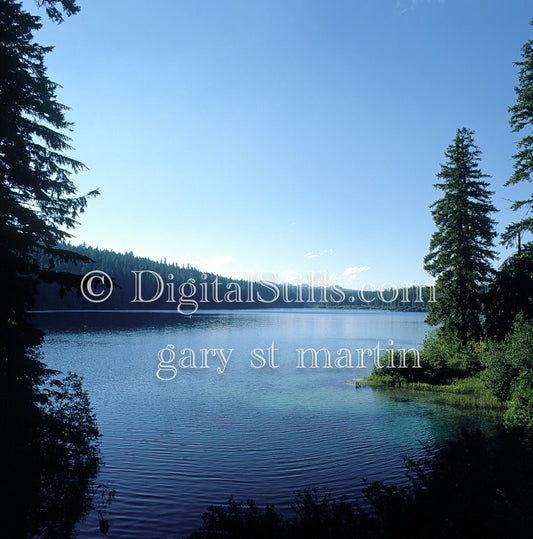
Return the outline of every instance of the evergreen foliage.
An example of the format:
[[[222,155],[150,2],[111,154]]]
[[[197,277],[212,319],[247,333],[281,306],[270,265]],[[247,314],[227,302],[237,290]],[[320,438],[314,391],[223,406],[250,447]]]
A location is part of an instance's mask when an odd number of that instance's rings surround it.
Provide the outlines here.
[[[512,332],[514,320],[519,313],[527,319],[533,319],[533,242],[523,245],[520,251],[506,259],[494,276],[484,300],[484,314],[485,318],[484,325],[486,336],[490,339],[501,340],[508,334]]]
[[[189,265],[183,266],[163,260],[158,261],[136,256],[132,252],[120,253],[106,249],[100,249],[84,245],[60,244],[62,250],[71,250],[91,261],[81,262],[69,261],[57,264],[54,269],[55,274],[78,274],[78,281],[84,273],[94,270],[104,271],[111,277],[116,285],[111,296],[104,303],[96,305],[87,300],[76,290],[62,291],[60,283],[41,282],[38,294],[34,310],[88,309],[106,309],[176,310],[180,294],[178,288],[192,278],[197,291],[188,298],[198,302],[199,309],[266,308],[299,308],[312,307],[376,309],[407,311],[425,311],[433,296],[430,287],[410,286],[396,290],[366,291],[361,294],[355,290],[343,290],[345,296],[343,301],[339,301],[340,296],[330,288],[324,292],[323,287],[316,287],[288,285],[275,285],[280,295],[274,301],[274,291],[256,282],[251,288],[247,280],[233,279],[202,271]],[[133,271],[153,271],[167,283],[172,282],[174,286],[176,303],[167,302],[168,290],[156,301],[144,303],[131,303],[134,297],[135,279]],[[153,277],[146,275],[143,279],[143,297],[151,300],[157,288]],[[227,296],[228,286],[234,290],[238,287],[242,293],[240,301],[236,301],[236,295],[231,293]],[[39,263],[46,264],[46,257],[42,255],[36,257]],[[219,301],[215,301],[214,287],[218,289]],[[184,292],[187,296],[191,290],[189,286]],[[265,301],[258,300],[258,293]],[[172,274],[172,280],[167,279]],[[249,297],[254,301],[247,301]]]
[[[482,293],[493,272],[491,262],[494,257],[493,242],[495,236],[494,221],[489,215],[496,211],[491,202],[492,192],[488,190],[489,185],[479,167],[480,151],[474,144],[472,130],[464,128],[458,130],[454,140],[445,153],[447,161],[436,176],[442,181],[434,186],[444,192],[443,197],[431,206],[433,219],[437,229],[431,238],[429,251],[424,260],[425,269],[436,279],[437,301],[429,306],[427,322],[433,325],[441,324],[441,332],[455,335],[463,345],[469,340],[478,340],[481,335],[481,301]]]
[[[82,164],[66,155],[70,149],[68,136],[64,133],[72,126],[65,118],[66,107],[56,100],[57,84],[48,79],[44,58],[51,49],[34,42],[34,32],[40,28],[40,19],[23,10],[22,5],[12,0],[2,0],[0,4],[0,347],[0,381],[2,486],[6,495],[1,506],[2,536],[13,538],[37,535],[45,537],[70,537],[75,523],[88,511],[95,488],[92,482],[99,465],[98,431],[89,403],[78,378],[73,375],[64,377],[46,367],[37,349],[43,336],[33,325],[28,311],[32,308],[39,281],[45,279],[69,286],[76,284],[76,276],[54,272],[55,261],[81,261],[87,258],[57,247],[58,243],[70,237],[68,230],[76,225],[76,219],[86,206],[88,198],[78,196],[70,175],[84,168]],[[79,10],[74,0],[41,0],[49,15],[57,22]],[[47,261],[40,264],[39,256]]]
[[[513,132],[524,134],[517,144],[517,151],[513,157],[514,161],[514,172],[505,185],[510,185],[527,181],[531,183],[533,171],[533,38],[524,44],[522,48],[522,59],[514,64],[519,67],[518,84],[515,88],[516,98],[516,103],[508,109],[511,114],[510,123]],[[533,193],[527,199],[515,201],[511,208],[516,211],[526,209],[524,216],[515,223],[508,226],[502,237],[503,244],[510,245],[517,242],[519,253],[521,249],[521,237],[525,232],[533,233],[533,217],[529,214],[533,209]],[[533,20],[529,23],[533,26]]]

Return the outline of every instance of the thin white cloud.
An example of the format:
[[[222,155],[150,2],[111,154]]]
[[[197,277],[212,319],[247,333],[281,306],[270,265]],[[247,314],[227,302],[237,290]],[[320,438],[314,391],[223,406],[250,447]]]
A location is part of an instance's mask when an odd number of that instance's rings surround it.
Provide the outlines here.
[[[305,254],[304,256],[309,259],[317,258],[317,257],[325,255],[333,252],[333,250],[331,249],[326,249],[322,250],[316,251],[311,251]]]
[[[279,282],[284,283],[288,283],[292,285],[299,285],[303,284],[316,287],[319,286],[329,286],[338,280],[333,275],[329,275],[325,272],[308,272],[302,275],[302,274],[294,270],[290,270],[281,273]]]
[[[349,267],[345,269],[342,273],[343,278],[344,277],[348,277],[348,281],[350,282],[355,281],[359,273],[366,271],[370,269],[368,266],[352,266],[354,267]]]
[[[226,277],[230,277],[230,273],[235,273],[235,269],[232,264],[234,261],[232,257],[228,255],[217,255],[204,258],[203,262],[199,264],[198,268],[205,272],[217,274]]]
[[[355,275],[364,271],[366,271],[371,268],[367,266],[363,266],[357,267],[359,266],[352,266],[354,267],[349,267],[345,269],[342,273],[342,276],[348,276]]]

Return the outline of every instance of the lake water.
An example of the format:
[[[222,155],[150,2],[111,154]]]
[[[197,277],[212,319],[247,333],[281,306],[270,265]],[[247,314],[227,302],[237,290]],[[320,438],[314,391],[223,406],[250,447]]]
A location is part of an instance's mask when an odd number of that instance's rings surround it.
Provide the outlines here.
[[[386,348],[411,348],[419,345],[428,329],[424,322],[425,314],[379,311],[374,310],[300,310],[223,311],[199,312],[189,318],[176,313],[108,312],[45,313],[36,315],[37,324],[46,331],[43,353],[49,367],[82,375],[102,434],[103,465],[100,479],[118,492],[106,516],[111,525],[108,537],[133,538],[181,537],[197,528],[209,504],[226,502],[229,496],[286,507],[296,491],[315,486],[329,488],[334,496],[356,497],[363,490],[363,479],[399,482],[405,478],[402,457],[422,454],[421,442],[437,444],[454,435],[462,425],[475,425],[483,420],[421,398],[406,399],[393,391],[354,387],[353,381],[370,373],[372,358],[366,355],[363,368],[357,368],[359,349]],[[169,345],[174,345],[176,376],[170,380],[158,379],[158,352]],[[323,351],[318,355],[318,368],[310,368],[311,360],[306,354],[306,368],[298,368],[298,349],[330,349],[332,368],[324,368]],[[353,368],[337,368],[334,363],[341,347],[353,352]],[[80,537],[93,537],[98,524],[95,514],[79,525]],[[274,369],[266,360],[264,368],[253,368],[252,351],[268,360],[268,349],[273,347]],[[171,378],[173,370],[160,370],[160,378]],[[194,351],[196,368],[180,368],[191,364]],[[220,349],[217,356],[201,349]],[[204,353],[208,368],[201,368]],[[171,360],[169,351],[162,358]]]

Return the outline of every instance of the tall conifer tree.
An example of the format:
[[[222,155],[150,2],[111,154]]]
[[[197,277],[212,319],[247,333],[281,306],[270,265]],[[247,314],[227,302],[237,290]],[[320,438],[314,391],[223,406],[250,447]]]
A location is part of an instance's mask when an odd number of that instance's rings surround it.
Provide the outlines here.
[[[98,468],[99,458],[98,429],[87,398],[75,374],[61,379],[42,362],[37,348],[42,338],[41,333],[32,325],[30,313],[39,280],[74,281],[67,275],[53,272],[54,261],[89,260],[57,247],[59,243],[69,237],[68,229],[73,227],[87,203],[86,196],[78,196],[70,176],[84,167],[81,163],[68,157],[69,139],[65,132],[71,127],[64,114],[66,108],[56,100],[56,84],[49,80],[44,62],[45,55],[51,49],[35,43],[33,33],[40,28],[39,18],[23,10],[22,5],[14,0],[0,0],[0,419],[0,471],[5,498],[1,504],[2,536],[13,538],[32,536],[68,537],[74,523],[91,508],[92,482]],[[53,20],[60,23],[64,14],[69,15],[78,11],[75,0],[38,0]],[[47,268],[38,263],[44,256]]]
[[[456,335],[464,345],[469,339],[478,339],[481,334],[481,294],[492,273],[491,262],[494,258],[493,243],[495,237],[494,222],[490,214],[496,211],[491,202],[492,192],[488,190],[489,185],[479,167],[480,151],[473,143],[473,131],[463,128],[456,131],[456,137],[445,153],[447,160],[436,177],[442,181],[434,186],[444,193],[442,198],[430,206],[433,219],[437,229],[431,238],[429,252],[424,261],[424,267],[436,280],[437,301],[429,306],[427,321],[432,325],[442,324],[442,331]]]
[[[526,181],[531,182],[533,178],[533,39],[525,43],[522,49],[522,60],[515,63],[520,69],[518,79],[518,85],[515,89],[516,95],[516,103],[508,110],[511,112],[510,123],[513,132],[522,133],[523,137],[517,142],[517,153],[513,156],[514,162],[514,172],[510,179],[506,182],[506,186]],[[522,235],[527,232],[533,233],[533,191],[529,197],[523,200],[515,201],[511,207],[514,211],[525,210],[522,219],[508,226],[502,237],[503,243],[509,245],[517,242],[519,252]],[[533,20],[529,23],[533,26]]]

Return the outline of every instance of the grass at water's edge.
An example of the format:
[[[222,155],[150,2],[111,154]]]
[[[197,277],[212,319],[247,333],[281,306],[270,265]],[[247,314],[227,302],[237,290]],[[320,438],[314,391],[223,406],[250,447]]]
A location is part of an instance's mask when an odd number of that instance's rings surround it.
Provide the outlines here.
[[[503,414],[507,408],[507,404],[500,401],[486,390],[479,378],[474,377],[448,380],[448,383],[440,385],[419,382],[409,383],[402,383],[401,387],[391,387],[390,382],[386,377],[371,375],[364,380],[363,384],[373,387],[382,388],[393,391],[422,392],[432,397],[435,402],[466,409],[468,408],[489,413]]]

